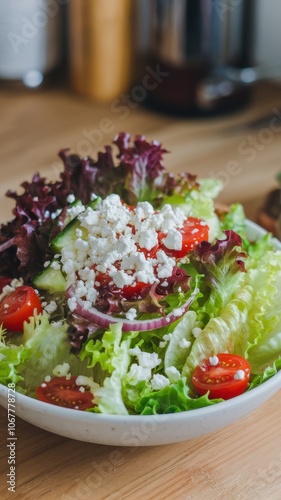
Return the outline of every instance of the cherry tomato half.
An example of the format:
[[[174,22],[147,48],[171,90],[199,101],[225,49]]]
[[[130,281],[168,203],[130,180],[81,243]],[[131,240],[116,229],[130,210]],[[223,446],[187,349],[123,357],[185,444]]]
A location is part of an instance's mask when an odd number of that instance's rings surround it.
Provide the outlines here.
[[[222,353],[206,359],[199,365],[195,369],[192,378],[193,385],[196,391],[200,396],[206,394],[209,390],[209,398],[212,399],[218,398],[229,399],[239,395],[243,393],[247,387],[250,375],[250,365],[243,357],[233,354]]]
[[[54,377],[51,381],[42,383],[37,389],[37,396],[39,400],[52,404],[68,408],[83,410],[91,408],[95,405],[93,401],[94,396],[87,386],[76,385],[77,376],[72,376],[68,381],[66,377]],[[81,392],[81,387],[83,388]]]
[[[36,309],[38,314],[42,312],[42,306],[39,297],[33,288],[28,286],[20,286],[5,296],[0,303],[0,324],[6,329],[13,332],[19,332],[23,330],[23,323],[33,316]]]
[[[12,280],[13,279],[7,276],[0,276],[0,294],[2,293],[3,289],[5,286],[10,284]]]
[[[134,298],[138,298],[143,289],[149,287],[150,289],[151,285],[143,282],[135,282],[135,284],[130,286],[128,285],[124,286],[121,292],[122,297],[126,298],[128,300]]]
[[[159,238],[162,248],[168,256],[179,258],[185,257],[187,253],[193,250],[194,246],[203,241],[204,240],[208,240],[208,225],[200,219],[192,217],[189,217],[184,223],[182,228],[178,230],[182,233],[182,248],[179,250],[168,249],[165,245],[165,239],[168,235],[164,233],[160,233]]]

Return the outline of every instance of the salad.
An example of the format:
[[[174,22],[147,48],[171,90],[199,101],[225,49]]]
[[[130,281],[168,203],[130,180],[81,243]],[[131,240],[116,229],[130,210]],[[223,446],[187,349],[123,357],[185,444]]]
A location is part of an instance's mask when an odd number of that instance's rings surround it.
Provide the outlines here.
[[[215,404],[253,389],[275,374],[281,368],[281,251],[276,249],[271,235],[267,234],[257,241],[250,241],[247,236],[245,216],[241,205],[236,203],[226,209],[216,208],[215,200],[223,186],[217,179],[202,179],[188,173],[172,174],[163,166],[163,156],[166,152],[157,141],[149,142],[141,135],[132,142],[129,134],[121,133],[114,140],[115,152],[109,145],[96,158],[81,158],[67,149],[59,152],[64,167],[59,180],[50,182],[35,173],[31,183],[23,182],[21,195],[10,190],[6,195],[15,200],[12,220],[0,226],[0,383],[15,386],[17,391],[48,403],[84,411],[112,414],[155,414],[179,412]]]

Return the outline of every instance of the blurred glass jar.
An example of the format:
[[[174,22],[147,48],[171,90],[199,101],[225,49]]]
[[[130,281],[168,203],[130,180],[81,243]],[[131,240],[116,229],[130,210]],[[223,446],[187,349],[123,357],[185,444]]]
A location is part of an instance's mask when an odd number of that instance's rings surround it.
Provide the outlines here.
[[[239,69],[251,64],[250,58],[252,39],[253,0],[138,0],[140,14],[138,15],[139,31],[142,35],[142,51],[146,72],[148,67],[157,68],[163,77],[156,88],[148,94],[147,103],[161,110],[185,114],[205,114],[228,111],[248,102],[249,90],[242,80]]]
[[[35,88],[41,85],[46,75],[57,67],[60,60],[60,37],[61,5],[66,2],[63,0],[0,0],[0,79],[10,83],[22,83],[25,87]]]
[[[78,92],[100,102],[107,102],[126,91],[132,80],[133,30],[133,0],[75,0],[69,3],[68,25],[69,37],[69,58],[71,85]]]

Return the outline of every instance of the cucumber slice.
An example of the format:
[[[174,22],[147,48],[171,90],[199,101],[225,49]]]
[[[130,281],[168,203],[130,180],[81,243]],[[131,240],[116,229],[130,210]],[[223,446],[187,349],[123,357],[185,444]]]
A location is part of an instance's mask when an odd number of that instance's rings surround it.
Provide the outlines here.
[[[75,217],[54,239],[50,245],[51,249],[56,253],[61,253],[61,250],[66,247],[71,248],[77,238],[76,231],[78,228],[82,230],[83,237],[87,238],[87,233],[86,229],[81,227],[79,220]]]
[[[66,281],[62,272],[61,269],[54,269],[51,262],[46,268],[34,277],[33,282],[34,286],[40,290],[45,290],[51,293],[58,292],[62,292],[66,291],[67,287]]]
[[[56,253],[61,253],[62,248],[71,248],[76,240],[77,239],[76,234],[76,230],[79,229],[82,231],[82,238],[87,240],[88,231],[84,228],[81,227],[80,222],[77,216],[68,223],[64,228],[54,239],[50,245],[51,249]],[[90,208],[94,209],[96,205],[102,198],[97,198],[88,204],[86,208],[90,207]]]

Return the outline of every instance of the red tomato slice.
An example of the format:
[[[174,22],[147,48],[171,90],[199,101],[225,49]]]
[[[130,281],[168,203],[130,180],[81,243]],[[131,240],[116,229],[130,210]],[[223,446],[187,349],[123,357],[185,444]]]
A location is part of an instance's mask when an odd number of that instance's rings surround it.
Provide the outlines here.
[[[98,287],[98,288],[102,288],[109,285],[111,282],[112,284],[112,278],[107,274],[103,274],[105,273],[98,272],[96,275],[95,281],[99,284]]]
[[[206,394],[209,390],[209,398],[212,399],[218,398],[229,399],[239,395],[243,393],[247,387],[250,375],[250,365],[243,357],[233,354],[222,353],[217,355],[217,361],[215,355],[214,357],[205,359],[202,363],[195,368],[192,378],[193,385],[196,391],[200,396]]]
[[[7,276],[0,276],[0,294],[2,293],[3,289],[5,286],[10,284],[12,280],[13,279]]]
[[[208,235],[209,229],[207,224],[201,220],[193,217],[189,217],[184,223],[182,228],[178,230],[182,233],[182,246],[181,250],[168,249],[165,245],[164,241],[168,234],[162,233],[158,236],[161,243],[162,248],[168,256],[177,258],[181,258],[185,256],[188,252],[192,251],[195,246],[196,245],[204,240],[208,240]]]
[[[156,245],[149,250],[147,248],[141,247],[137,244],[137,251],[143,253],[146,259],[150,258],[152,259],[156,257],[157,252],[159,249],[159,244]]]
[[[19,332],[23,330],[23,323],[33,316],[36,309],[38,314],[42,312],[42,306],[39,297],[33,288],[28,286],[20,286],[5,296],[0,303],[0,324],[6,329],[13,332]]]
[[[150,289],[151,285],[150,284],[142,282],[136,282],[135,285],[130,285],[124,286],[121,292],[122,296],[128,300],[133,298],[135,299],[139,297],[141,292],[144,288],[149,287]]]
[[[52,404],[68,408],[83,410],[91,408],[94,406],[93,400],[94,398],[93,394],[89,391],[89,387],[78,385],[76,383],[77,376],[72,376],[68,381],[66,377],[54,377],[51,381],[42,383],[37,389],[37,395],[39,400]],[[81,391],[81,387],[86,390]]]

